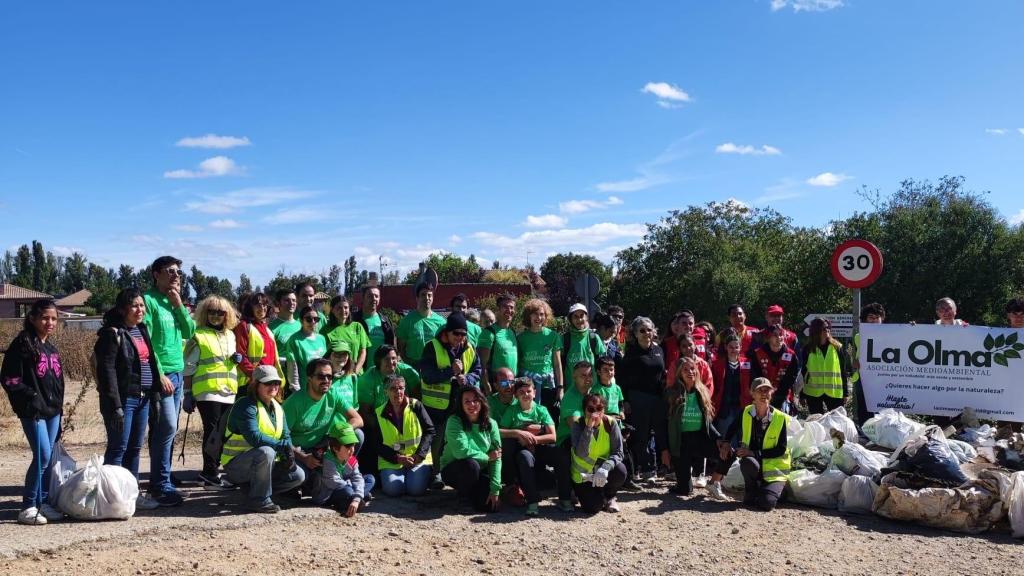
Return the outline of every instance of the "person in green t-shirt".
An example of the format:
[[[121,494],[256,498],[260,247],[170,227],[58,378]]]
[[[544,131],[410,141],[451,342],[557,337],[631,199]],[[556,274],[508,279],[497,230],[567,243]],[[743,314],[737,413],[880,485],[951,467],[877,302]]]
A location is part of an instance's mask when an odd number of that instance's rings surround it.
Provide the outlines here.
[[[339,389],[347,404],[354,407],[358,407],[358,377],[351,373],[351,357],[349,345],[345,340],[338,340],[328,344],[330,351],[329,359],[334,371],[334,379],[331,387]]]
[[[506,293],[498,297],[497,302],[498,310],[497,321],[493,324],[482,330],[479,340],[478,351],[480,355],[483,370],[482,386],[485,391],[490,390],[489,382],[494,378],[498,369],[507,366],[515,375],[518,367],[518,344],[517,335],[512,325],[516,309],[516,302],[514,297]]]
[[[315,301],[316,290],[312,283],[306,281],[298,283],[295,287],[295,291],[297,298],[297,307],[300,311],[307,306],[313,309],[319,313],[316,329],[319,333],[327,321],[327,315],[322,313],[318,308]]]
[[[310,362],[307,368],[307,385],[302,389],[290,395],[282,405],[286,421],[290,431],[296,463],[304,469],[306,481],[305,486],[315,493],[317,487],[313,484],[320,476],[311,472],[320,466],[323,459],[327,435],[336,421],[347,421],[356,431],[359,447],[363,444],[364,438],[362,430],[363,420],[353,406],[346,401],[340,389],[333,386],[334,371],[331,362],[323,357]]]
[[[509,368],[502,368],[497,371],[494,383],[496,391],[487,397],[491,417],[498,423],[502,442],[503,453],[502,482],[506,490],[515,490],[517,469],[514,457],[517,444],[516,440],[520,435],[520,431],[508,429],[501,425],[504,415],[516,402],[514,391],[515,377]],[[506,502],[511,497],[505,494]],[[513,500],[517,499],[522,500],[517,495]]]
[[[415,368],[401,361],[394,347],[385,343],[377,349],[374,359],[375,365],[361,375],[358,381],[358,401],[360,408],[365,414],[372,415],[373,411],[386,403],[388,399],[384,385],[384,381],[387,376],[393,374],[398,374],[402,376],[406,384],[407,392],[411,395],[420,388],[420,375]]]
[[[518,335],[519,375],[530,377],[536,387],[537,401],[543,404],[556,421],[558,417],[558,406],[563,395],[562,337],[547,326],[553,321],[553,313],[548,303],[541,299],[531,299],[524,304],[523,313],[526,329]]]
[[[393,347],[397,348],[395,329],[390,319],[379,311],[381,298],[380,289],[375,286],[364,287],[362,294],[362,305],[360,309],[353,313],[353,321],[362,324],[370,342],[367,352],[365,366],[374,360],[377,349],[382,345],[387,344]]]
[[[286,348],[286,358],[290,367],[287,373],[289,388],[293,393],[306,387],[306,368],[311,361],[325,356],[327,352],[326,339],[315,330],[320,316],[317,311],[306,305],[300,312],[302,328],[289,339]]]
[[[396,332],[399,354],[403,360],[411,365],[418,365],[425,347],[445,326],[446,319],[440,315],[433,312],[431,308],[434,295],[433,289],[426,285],[420,285],[417,292],[417,309],[409,312],[400,321]]]
[[[463,293],[459,293],[452,298],[449,306],[451,313],[460,312],[469,319],[469,305],[467,296]],[[479,325],[470,321],[467,324],[467,338],[469,342],[474,348],[478,348],[479,340],[481,335],[482,329]]]
[[[344,295],[336,295],[330,302],[330,318],[321,330],[327,341],[329,347],[336,341],[344,341],[348,343],[351,354],[352,362],[348,369],[349,374],[357,375],[363,372],[370,341],[362,324],[352,320],[350,309],[350,303]]]
[[[507,409],[502,418],[501,429],[516,432],[515,442],[510,442],[514,453],[504,456],[505,463],[514,462],[516,466],[518,481],[525,495],[527,505],[526,516],[538,516],[538,504],[540,500],[537,473],[547,466],[555,468],[556,478],[563,478],[560,468],[564,463],[555,444],[556,436],[554,422],[545,407],[534,400],[534,383],[529,377],[518,377],[514,384],[514,393],[518,402]],[[561,483],[557,486],[559,500],[571,499],[572,483]]]
[[[570,380],[572,367],[581,360],[585,360],[593,365],[598,357],[606,354],[606,348],[598,335],[590,330],[586,307],[582,304],[577,303],[570,307],[568,316],[570,325],[567,335],[563,336],[563,345],[562,356],[566,374],[565,380]]]
[[[268,323],[268,327],[273,335],[276,343],[280,363],[287,374],[286,346],[291,336],[301,329],[301,321],[294,317],[297,306],[297,299],[293,289],[280,289],[275,294],[275,300],[278,310],[277,315]]]
[[[573,367],[572,387],[567,388],[561,402],[559,418],[556,429],[556,444],[560,449],[560,453],[562,460],[562,478],[558,481],[560,485],[564,482],[570,485],[572,481],[570,473],[571,457],[571,429],[584,416],[583,405],[583,400],[589,393],[594,381],[593,366],[589,361],[580,360]],[[572,500],[559,498],[559,509],[570,513],[574,508]]]
[[[590,392],[604,398],[606,405],[605,414],[617,420],[622,428],[624,416],[620,406],[624,399],[623,393],[620,386],[615,381],[615,361],[606,356],[602,356],[597,359],[598,375],[598,382],[592,387]]]
[[[445,428],[445,445],[440,460],[441,475],[444,483],[456,489],[460,500],[468,503],[478,510],[488,512],[497,511],[500,507],[502,456],[501,441],[498,424],[489,416],[489,407],[483,392],[471,385],[464,385],[455,396],[454,413],[448,418]]]

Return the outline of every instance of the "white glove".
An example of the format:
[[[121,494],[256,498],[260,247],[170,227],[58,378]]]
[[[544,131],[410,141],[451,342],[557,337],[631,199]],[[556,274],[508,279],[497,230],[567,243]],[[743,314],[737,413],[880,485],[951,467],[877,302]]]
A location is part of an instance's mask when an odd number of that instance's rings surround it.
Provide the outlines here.
[[[585,483],[592,482],[593,476],[593,474],[587,473],[582,473],[580,474],[582,481],[582,483]]]
[[[592,478],[592,484],[595,488],[599,488],[603,487],[607,484],[608,480],[609,471],[605,468],[599,468],[593,473]]]

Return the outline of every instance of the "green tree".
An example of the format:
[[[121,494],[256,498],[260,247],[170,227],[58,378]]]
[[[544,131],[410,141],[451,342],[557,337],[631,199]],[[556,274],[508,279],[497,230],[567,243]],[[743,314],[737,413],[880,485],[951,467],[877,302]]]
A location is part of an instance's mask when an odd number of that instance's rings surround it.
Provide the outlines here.
[[[236,301],[240,301],[243,295],[254,292],[250,279],[245,273],[241,273],[239,279],[238,285],[235,290]],[[270,295],[271,300],[274,295]]]
[[[33,267],[32,253],[28,245],[23,245],[18,248],[16,255],[15,273],[13,277],[12,283],[18,286],[31,289],[33,285],[34,272]]]
[[[320,278],[320,282],[325,293],[332,295],[339,294],[348,287],[343,285],[342,270],[337,264],[333,264],[325,273],[321,273]]]
[[[32,240],[32,289],[46,293],[50,290],[46,282],[49,276],[49,270],[47,264],[46,253],[43,246],[39,241]]]
[[[484,272],[472,253],[466,260],[455,254],[445,253],[435,253],[430,255],[422,262],[429,268],[433,268],[438,274],[440,284],[461,283],[479,283]],[[418,270],[413,270],[406,275],[404,284],[414,284],[419,276]]]
[[[88,263],[84,255],[78,252],[74,252],[64,261],[64,271],[61,278],[61,291],[66,294],[70,294],[86,288],[87,272],[87,267]]]
[[[114,271],[95,264],[89,263],[87,270],[87,287],[92,294],[86,305],[92,308],[101,314],[112,307],[115,301],[118,290]]]
[[[582,274],[589,273],[597,277],[601,285],[600,290],[595,300],[600,303],[606,302],[612,280],[610,268],[592,255],[570,253],[556,254],[548,258],[540,268],[540,275],[546,284],[546,291],[548,300],[556,316],[562,316],[566,314],[570,305],[581,300],[576,293],[574,285],[577,277]]]
[[[137,285],[137,277],[133,266],[125,264],[121,264],[118,270],[116,282],[118,289],[123,289],[132,287]]]
[[[16,260],[14,255],[8,250],[6,250],[3,258],[0,262],[0,283],[12,283],[14,279],[16,271]]]

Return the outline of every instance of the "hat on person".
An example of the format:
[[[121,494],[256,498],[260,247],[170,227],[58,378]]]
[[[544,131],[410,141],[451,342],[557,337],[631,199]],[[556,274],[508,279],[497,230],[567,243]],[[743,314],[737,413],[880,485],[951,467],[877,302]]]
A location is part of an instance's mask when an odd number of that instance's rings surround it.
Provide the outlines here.
[[[340,339],[332,342],[331,345],[331,353],[339,353],[343,352],[351,354],[352,350],[348,342]]]
[[[578,311],[582,311],[587,312],[587,309],[585,305],[581,303],[576,303],[569,307],[568,316],[571,317],[574,313]]]
[[[467,331],[467,322],[465,316],[460,312],[455,312],[448,316],[444,331],[451,332],[458,330]]]
[[[328,435],[344,445],[358,444],[358,438],[354,429],[346,420],[339,419],[334,422]]]
[[[784,310],[781,306],[777,304],[772,304],[774,305],[769,306],[767,310],[767,314],[771,315],[776,314],[784,314]]]
[[[769,379],[762,377],[758,377],[753,380],[751,384],[751,392],[761,388],[765,388],[774,389],[774,387]]]
[[[274,366],[264,365],[259,365],[253,371],[252,380],[259,383],[277,382],[281,383],[281,377],[277,370]]]

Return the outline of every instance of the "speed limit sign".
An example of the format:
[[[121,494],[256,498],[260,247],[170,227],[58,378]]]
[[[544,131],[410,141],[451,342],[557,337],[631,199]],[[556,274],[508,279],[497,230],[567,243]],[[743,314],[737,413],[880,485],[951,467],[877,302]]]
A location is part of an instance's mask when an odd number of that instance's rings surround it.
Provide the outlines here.
[[[852,239],[844,242],[837,247],[832,255],[831,268],[833,276],[839,284],[852,289],[860,289],[871,285],[880,277],[883,267],[883,258],[881,253],[875,245],[865,240],[857,239]]]

